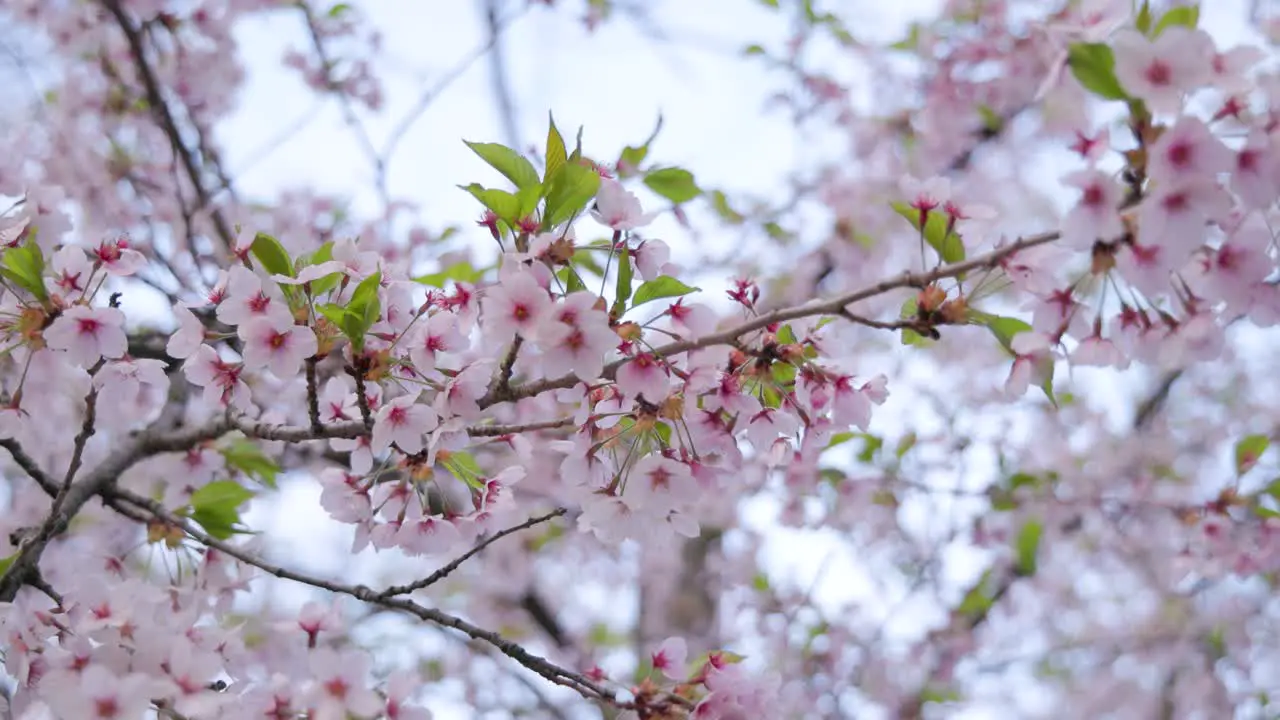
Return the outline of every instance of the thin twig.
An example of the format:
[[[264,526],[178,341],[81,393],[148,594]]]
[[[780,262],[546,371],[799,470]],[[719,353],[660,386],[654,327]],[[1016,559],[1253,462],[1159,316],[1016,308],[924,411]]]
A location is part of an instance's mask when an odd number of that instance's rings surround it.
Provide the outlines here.
[[[822,315],[838,315],[850,304],[878,296],[892,290],[907,287],[922,287],[940,279],[958,276],[976,269],[997,267],[1005,259],[1023,250],[1057,240],[1061,236],[1056,230],[1023,238],[966,261],[942,266],[932,271],[920,273],[905,272],[895,277],[826,301],[779,309],[760,316],[724,331],[703,336],[695,340],[677,341],[656,348],[654,354],[665,358],[710,346],[734,343],[740,337],[773,324],[801,318]],[[483,409],[498,403],[532,397],[551,390],[569,388],[581,381],[573,374],[557,378],[545,379],[510,388],[504,393],[491,391],[478,401],[479,408]],[[611,362],[603,368],[602,377],[612,380],[626,359]]]
[[[567,512],[567,508],[561,507],[549,513],[529,519],[518,525],[510,527],[492,535],[478,543],[470,550],[436,571],[426,578],[406,585],[389,587],[378,594],[378,598],[389,598],[397,595],[410,594],[418,590],[423,589],[442,580],[458,568],[466,561],[494,542],[506,536],[534,526],[563,515]]]

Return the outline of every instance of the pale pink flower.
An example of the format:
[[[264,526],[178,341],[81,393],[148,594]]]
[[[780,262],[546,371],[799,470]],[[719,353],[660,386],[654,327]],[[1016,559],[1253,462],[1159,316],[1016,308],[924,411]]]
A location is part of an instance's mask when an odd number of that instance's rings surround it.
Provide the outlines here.
[[[332,275],[345,273],[348,269],[347,265],[336,260],[331,260],[302,268],[295,277],[277,274],[270,276],[271,280],[284,285],[303,285]]]
[[[406,703],[423,683],[421,679],[416,673],[406,670],[398,670],[391,673],[387,681],[385,692],[385,713],[387,720],[432,720],[432,713],[423,708],[410,706]]]
[[[324,632],[334,634],[340,633],[343,629],[344,625],[340,611],[339,601],[335,598],[330,605],[326,606],[318,602],[312,601],[305,603],[299,612],[296,622],[296,627],[302,630],[306,635],[308,647],[316,647],[320,633]]]
[[[686,641],[681,637],[669,637],[662,642],[657,651],[651,654],[651,661],[654,669],[660,672],[670,680],[685,680],[687,675],[688,650]]]
[[[252,394],[248,386],[241,378],[243,365],[236,363],[229,363],[221,359],[213,348],[203,344],[183,363],[183,371],[189,382],[204,388],[203,397],[204,402],[212,406],[246,408],[251,404]]]
[[[582,381],[593,381],[599,377],[603,368],[605,355],[617,347],[619,338],[609,325],[608,316],[602,311],[595,308],[596,296],[587,292],[576,292],[566,297],[551,310],[539,331],[539,345],[543,348],[542,365],[544,373],[550,378],[574,372]]]
[[[353,650],[338,651],[323,647],[311,651],[308,662],[313,682],[308,696],[313,720],[343,720],[351,714],[361,717],[370,717],[382,710],[383,702],[379,695],[366,685],[370,659],[365,653]]]
[[[137,409],[141,415],[145,410],[161,406],[167,401],[170,382],[165,372],[165,362],[153,359],[124,359],[106,363],[93,378],[93,386],[99,390],[100,407],[112,409],[119,412]],[[125,413],[131,417],[134,413]]]
[[[396,534],[396,544],[410,554],[417,556],[437,555],[451,552],[462,543],[462,536],[456,524],[443,516],[425,515],[413,519],[407,518]],[[419,507],[411,504],[410,508]]]
[[[1124,197],[1124,189],[1109,174],[1096,170],[1085,170],[1072,173],[1063,178],[1064,184],[1078,188],[1082,192],[1079,202],[1063,219],[1061,230],[1063,244],[1079,250],[1090,250],[1097,240],[1109,241],[1122,236],[1124,229],[1118,209]]]
[[[217,305],[216,318],[227,325],[237,326],[257,317],[267,317],[278,323],[293,323],[293,316],[279,287],[273,283],[265,285],[260,277],[251,270],[241,265],[236,265],[229,270],[226,297]]]
[[[684,298],[680,298],[668,307],[667,314],[671,317],[679,335],[689,340],[697,340],[711,333],[715,330],[718,321],[715,313],[709,306],[699,303],[684,304]]]
[[[1159,185],[1142,202],[1138,209],[1138,235],[1141,242],[1151,245],[1159,245],[1171,252],[1171,262],[1181,263],[1197,248],[1203,244],[1206,232],[1206,225],[1209,221],[1223,218],[1230,210],[1228,195],[1216,184],[1210,181],[1189,179],[1181,182]]]
[[[652,354],[642,353],[622,365],[616,373],[616,385],[629,398],[634,400],[642,397],[646,402],[656,405],[666,399],[670,389],[670,378],[665,364]]]
[[[1182,181],[1213,182],[1218,173],[1226,172],[1233,164],[1232,153],[1209,129],[1200,119],[1184,115],[1173,127],[1166,130],[1150,148],[1148,165],[1149,175],[1155,183],[1174,183]]]
[[[624,188],[621,183],[603,177],[590,214],[600,223],[616,231],[632,230],[649,224],[657,214],[656,212],[644,213],[639,200],[634,194]]]
[[[76,305],[64,310],[44,332],[44,338],[49,348],[65,352],[72,363],[89,368],[101,358],[118,358],[126,354],[128,342],[124,329],[125,314],[114,308],[98,308]]]
[[[426,444],[426,435],[436,428],[438,421],[435,411],[427,405],[417,402],[417,393],[398,397],[384,404],[376,415],[372,433],[371,450],[375,453],[383,452],[394,442],[403,453],[414,454],[422,451]]]
[[[93,267],[83,249],[75,245],[66,245],[53,254],[49,263],[52,273],[44,278],[46,288],[52,293],[68,299],[80,298],[89,289],[88,284],[93,273]]]
[[[662,275],[675,276],[680,268],[669,262],[670,256],[670,248],[664,241],[656,239],[650,239],[643,242],[631,252],[634,265],[643,279],[647,281],[652,280]]]
[[[130,248],[127,236],[120,236],[102,241],[93,251],[94,259],[108,274],[119,277],[130,276],[147,265],[146,257],[138,251]]]
[[[920,211],[922,219],[926,219],[930,212],[937,210],[952,198],[950,180],[944,177],[936,176],[922,181],[908,174],[899,180],[899,189],[911,207]]]
[[[170,337],[166,345],[166,353],[170,356],[177,359],[185,359],[191,356],[203,343],[206,329],[200,319],[184,303],[179,303],[174,306],[173,310],[179,322],[179,327]]]
[[[305,360],[317,354],[318,344],[314,331],[310,327],[294,325],[291,317],[286,321],[267,316],[253,317],[239,326],[238,335],[244,342],[243,354],[245,367],[251,370],[267,368],[278,378],[288,379],[298,375]]]
[[[489,336],[500,342],[510,341],[517,333],[527,338],[532,338],[551,307],[551,299],[546,290],[527,272],[517,272],[509,275],[496,285],[490,287],[481,300],[481,310],[483,314],[482,327]]]
[[[1128,94],[1144,100],[1153,113],[1174,114],[1181,109],[1184,95],[1206,85],[1212,77],[1213,42],[1205,32],[1174,25],[1165,29],[1154,42],[1134,30],[1124,30],[1116,34],[1112,43],[1115,57],[1115,75]]]
[[[76,687],[69,687],[59,692],[48,691],[42,694],[61,718],[75,718],[83,720],[120,720],[145,717],[151,706],[151,698],[163,692],[157,682],[140,673],[132,673],[122,677],[115,674],[102,664],[91,662],[78,676]]]
[[[1023,332],[1015,336],[1011,343],[1015,358],[1004,388],[1005,396],[1012,399],[1023,396],[1033,382],[1038,386],[1043,385],[1053,377],[1054,363],[1051,351],[1052,344],[1050,338],[1039,332]]]
[[[1253,130],[1249,135],[1244,144],[1236,154],[1231,171],[1231,187],[1246,208],[1253,209],[1261,209],[1270,207],[1280,195],[1280,158],[1267,133],[1260,130]]]
[[[642,458],[628,471],[626,485],[626,500],[631,509],[642,509],[649,514],[664,517],[671,511],[684,509],[699,498],[698,488],[686,464],[652,453]]]
[[[407,340],[409,345],[409,355],[415,370],[420,374],[425,375],[435,370],[440,354],[461,352],[468,347],[468,340],[459,327],[458,317],[453,312],[439,311],[420,323]]]

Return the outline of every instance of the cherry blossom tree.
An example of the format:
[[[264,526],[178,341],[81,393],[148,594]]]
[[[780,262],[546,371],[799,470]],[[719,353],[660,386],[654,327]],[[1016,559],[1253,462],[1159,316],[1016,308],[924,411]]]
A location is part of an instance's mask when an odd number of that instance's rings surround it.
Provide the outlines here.
[[[476,225],[434,232],[415,204],[392,196],[385,168],[439,86],[379,139],[366,121],[384,111],[380,35],[358,3],[258,0],[9,0],[0,9],[9,28],[43,48],[56,78],[2,138],[0,193],[13,201],[0,220],[0,434],[6,507],[0,525],[0,630],[6,718],[431,718],[461,704],[468,717],[695,719],[893,717],[1274,717],[1279,687],[1275,587],[1280,567],[1280,482],[1271,442],[1276,433],[1280,159],[1280,71],[1275,20],[1255,5],[1248,44],[1208,31],[1195,2],[951,0],[895,43],[860,37],[857,9],[805,0],[741,0],[791,27],[785,44],[748,46],[743,62],[767,64],[778,84],[768,101],[804,136],[837,138],[822,162],[790,177],[791,193],[761,198],[714,187],[662,158],[654,140],[607,148],[548,119],[536,148],[463,138],[490,174],[455,178]],[[237,56],[239,26],[282,16],[306,29],[307,45],[282,49],[285,67],[337,106],[372,169],[382,215],[358,217],[312,188],[250,199],[225,167],[217,135],[249,73]],[[647,20],[642,4],[545,1],[486,5],[492,40],[443,80],[456,77],[526,13],[573,13],[589,28]],[[308,557],[332,552],[319,540],[291,549],[248,511],[272,503],[342,531],[347,574],[312,570]],[[727,232],[736,252],[684,264],[655,222],[673,216],[680,233]],[[803,581],[784,569],[816,566]]]

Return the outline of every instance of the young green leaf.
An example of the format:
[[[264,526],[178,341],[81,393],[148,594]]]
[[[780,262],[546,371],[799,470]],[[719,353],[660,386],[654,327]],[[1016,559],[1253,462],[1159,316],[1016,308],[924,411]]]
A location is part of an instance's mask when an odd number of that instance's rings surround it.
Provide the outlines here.
[[[494,143],[476,143],[464,141],[466,145],[490,165],[514,183],[518,189],[524,189],[528,187],[540,185],[539,175],[531,162],[515,151],[502,145]]]
[[[475,183],[465,186],[458,186],[473,195],[483,206],[492,211],[496,216],[512,225],[520,217],[521,201],[517,196],[505,191],[496,189],[488,189]]]
[[[256,234],[255,238],[251,246],[251,251],[263,269],[270,274],[294,277],[293,263],[283,245],[273,236],[261,232]]]
[[[223,480],[210,483],[196,490],[191,496],[189,516],[203,527],[213,537],[224,540],[235,534],[247,532],[240,525],[239,508],[255,494],[232,480]]]
[[[439,272],[421,276],[414,278],[415,282],[435,287],[443,288],[450,281],[474,284],[483,277],[485,271],[474,268],[470,262],[462,261],[452,265]]]
[[[280,471],[279,466],[264,454],[256,444],[246,439],[237,438],[221,450],[227,465],[251,477],[272,489],[276,489],[276,478]]]
[[[699,290],[699,288],[690,286],[673,277],[662,275],[650,281],[644,282],[635,292],[632,298],[632,309],[653,300],[665,298],[682,296]]]
[[[1255,434],[1243,438],[1236,443],[1234,453],[1237,476],[1242,476],[1251,470],[1270,446],[1270,438],[1264,435]]]
[[[1020,333],[1032,331],[1031,325],[1017,318],[992,315],[974,310],[969,310],[969,322],[987,327],[992,334],[1009,353],[1013,355],[1012,339]]]
[[[1150,0],[1143,0],[1135,20],[1135,27],[1141,33],[1146,34],[1150,31],[1152,23],[1152,15],[1150,5]]]
[[[28,239],[22,245],[5,250],[0,267],[0,274],[12,283],[25,290],[43,303],[49,298],[43,279],[45,263],[41,250],[34,239]]]
[[[674,203],[678,204],[689,201],[701,194],[701,190],[697,185],[692,174],[684,169],[671,167],[654,170],[645,175],[644,182],[650,189]]]
[[[1117,79],[1114,69],[1116,60],[1110,47],[1102,43],[1074,43],[1068,47],[1068,65],[1081,85],[1096,95],[1105,99],[1118,100],[1128,99],[1128,95]]]
[[[924,238],[928,245],[933,248],[946,263],[955,263],[965,260],[966,252],[962,239],[954,231],[948,232],[948,222],[945,213],[935,211],[929,213],[923,229]],[[895,211],[910,223],[917,231],[921,231],[921,211],[904,202],[896,202],[891,204]]]
[[[1015,540],[1015,551],[1016,555],[1015,572],[1022,577],[1034,575],[1037,569],[1037,559],[1040,542],[1043,531],[1043,524],[1038,520],[1030,520],[1023,524]]]
[[[600,175],[592,169],[572,162],[563,166],[552,181],[552,185],[547,194],[543,214],[543,230],[555,227],[580,213],[595,196],[600,186]]]
[[[549,191],[551,181],[557,173],[567,162],[567,151],[563,139],[554,122],[553,116],[549,113],[549,125],[546,142],[546,161],[542,184],[544,193]]]
[[[1175,26],[1181,26],[1190,29],[1195,29],[1198,23],[1200,11],[1198,4],[1174,6],[1162,15],[1161,19],[1156,22],[1152,35],[1153,38],[1158,37],[1165,29]]]

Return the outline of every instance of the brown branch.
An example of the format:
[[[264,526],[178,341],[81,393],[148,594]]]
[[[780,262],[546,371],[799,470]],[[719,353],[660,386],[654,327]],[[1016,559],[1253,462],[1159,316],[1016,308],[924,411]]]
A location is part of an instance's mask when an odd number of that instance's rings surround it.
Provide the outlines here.
[[[563,515],[567,512],[567,508],[561,507],[549,513],[529,519],[518,525],[507,528],[488,537],[478,543],[470,550],[436,571],[426,578],[409,584],[389,587],[376,595],[380,598],[387,598],[399,595],[409,594],[418,590],[423,589],[445,578],[459,567],[466,561],[483,550],[488,546],[501,538]]]
[[[491,631],[476,626],[459,617],[420,605],[406,598],[383,597],[367,587],[346,585],[292,570],[257,557],[239,547],[212,537],[186,519],[170,512],[157,502],[131,492],[113,488],[109,494],[113,497],[146,510],[162,522],[177,527],[202,544],[259,569],[275,577],[296,582],[327,591],[349,596],[374,605],[408,614],[428,622],[454,629],[476,640],[487,643],[522,665],[555,684],[570,688],[582,695],[621,708],[628,708],[629,702],[620,699],[611,691],[581,674],[562,668]],[[681,698],[673,701],[689,703]]]
[[[194,155],[184,141],[176,120],[165,98],[156,74],[148,61],[141,34],[123,8],[119,0],[101,0],[101,3],[114,18],[127,40],[133,60],[143,84],[149,105],[158,122],[170,141],[174,152],[182,164],[192,184],[201,207],[209,207],[212,220],[220,238],[229,252],[234,247],[235,236],[220,209],[210,204],[209,194],[203,183],[201,172]]]
[[[654,349],[657,356],[666,357],[716,345],[733,344],[742,336],[773,324],[801,318],[822,315],[840,315],[850,304],[880,295],[892,290],[908,287],[922,287],[938,280],[958,276],[977,269],[997,267],[1003,260],[1023,250],[1052,242],[1060,237],[1060,232],[1052,231],[1020,239],[1007,245],[966,261],[942,266],[932,271],[919,273],[905,272],[895,277],[826,301],[779,309],[745,322],[728,330],[691,340],[672,342]],[[511,388],[503,394],[491,391],[478,401],[479,408],[483,409],[498,403],[532,397],[551,390],[568,388],[582,381],[571,374],[559,378],[539,380]],[[613,361],[604,367],[602,377],[612,380],[618,370],[627,360]]]
[[[321,421],[319,410],[317,370],[318,357],[312,356],[305,361],[307,395],[308,415],[312,432],[318,435],[323,432],[323,425]]]

